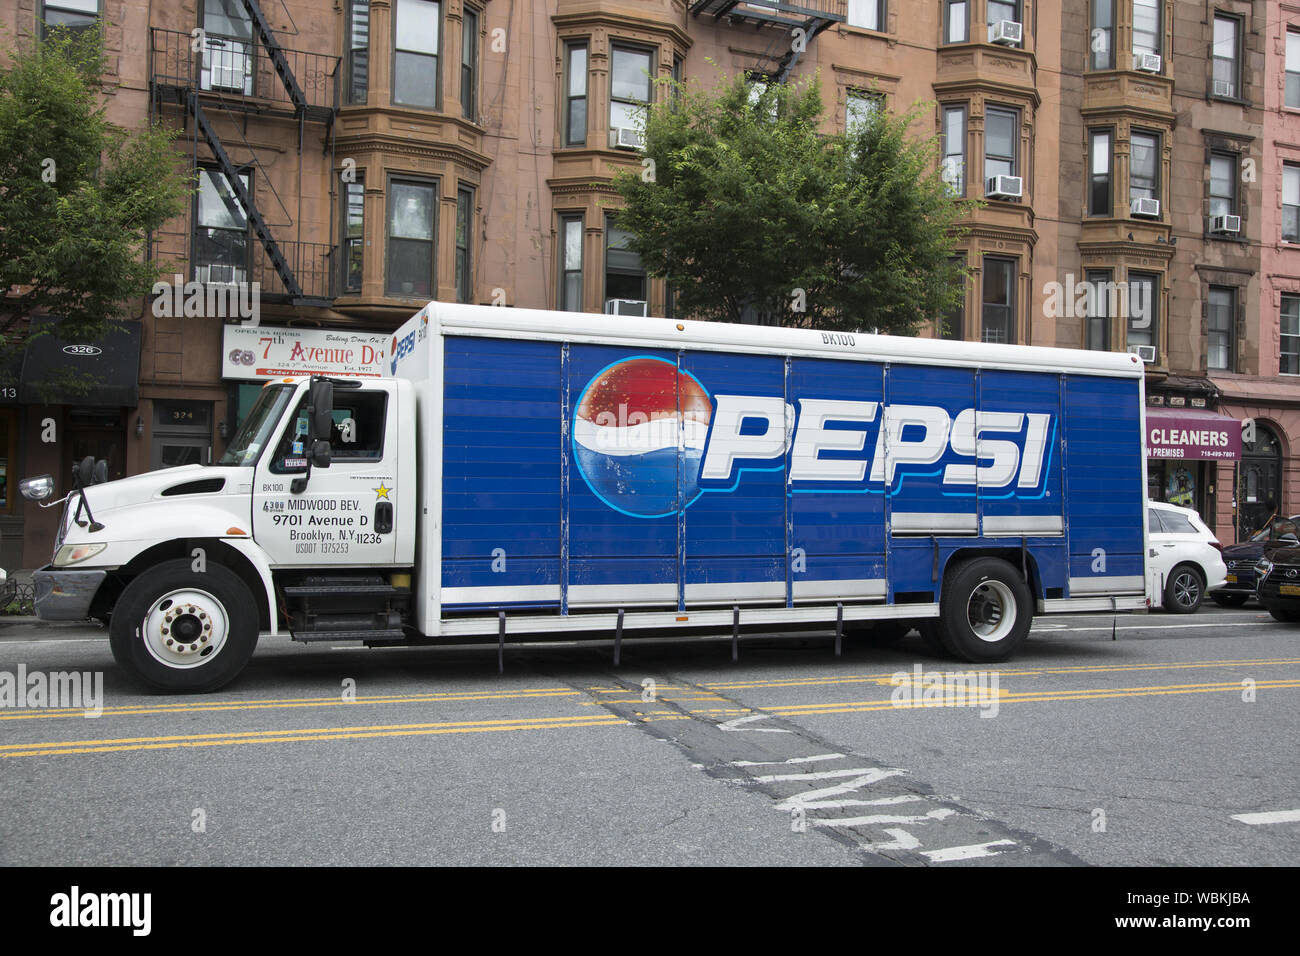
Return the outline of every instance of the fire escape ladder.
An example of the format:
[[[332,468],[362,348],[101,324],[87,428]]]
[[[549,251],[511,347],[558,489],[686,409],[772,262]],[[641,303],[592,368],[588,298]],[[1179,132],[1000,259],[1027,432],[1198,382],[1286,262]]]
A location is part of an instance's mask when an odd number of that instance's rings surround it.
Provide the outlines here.
[[[302,292],[291,267],[281,251],[265,220],[256,206],[238,171],[234,166],[200,104],[197,92],[191,90],[188,97],[189,110],[232,190],[235,194],[284,287],[285,291],[293,298],[302,298]]]
[[[306,96],[298,82],[280,45],[268,23],[257,0],[242,0],[243,6],[249,15],[253,30],[268,54],[275,70],[285,88],[296,111],[301,114],[307,110],[308,104]]]
[[[759,29],[775,27],[782,32],[777,45],[783,51],[780,55],[769,53],[763,55],[769,64],[755,67],[752,72],[770,78],[772,82],[783,83],[788,80],[801,56],[817,35],[834,24],[846,22],[845,0],[728,0],[692,0],[689,8],[693,16],[709,15],[717,23],[725,18],[733,24],[749,24]],[[795,30],[802,31],[802,42],[791,42]]]

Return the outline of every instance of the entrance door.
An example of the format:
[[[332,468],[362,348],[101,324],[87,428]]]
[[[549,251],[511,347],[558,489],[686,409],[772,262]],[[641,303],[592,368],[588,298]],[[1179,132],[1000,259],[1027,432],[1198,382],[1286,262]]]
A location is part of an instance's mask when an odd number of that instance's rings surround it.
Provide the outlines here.
[[[1245,540],[1249,535],[1263,526],[1280,509],[1281,445],[1276,435],[1267,425],[1256,423],[1256,442],[1244,444],[1237,486],[1238,520],[1238,540]]]
[[[211,462],[211,424],[212,402],[157,400],[154,404],[151,457],[151,470],[191,464],[206,464]]]

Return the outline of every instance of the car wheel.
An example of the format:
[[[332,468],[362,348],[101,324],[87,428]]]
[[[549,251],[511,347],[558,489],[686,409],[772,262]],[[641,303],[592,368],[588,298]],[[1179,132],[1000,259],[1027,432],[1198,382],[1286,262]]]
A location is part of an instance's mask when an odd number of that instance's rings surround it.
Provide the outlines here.
[[[1249,598],[1249,594],[1233,593],[1229,592],[1225,593],[1220,593],[1210,592],[1210,598],[1217,606],[1227,608],[1240,607],[1244,605]]]
[[[204,572],[193,572],[189,558],[165,562],[138,575],[122,591],[110,619],[110,645],[115,660],[135,678],[154,689],[170,692],[204,692],[219,689],[237,676],[252,655],[259,634],[257,605],[246,584],[232,571],[218,564],[209,564]]]
[[[1267,608],[1270,615],[1276,620],[1281,622],[1292,623],[1300,621],[1300,612],[1288,610],[1271,608]]]
[[[1199,571],[1191,565],[1180,565],[1173,570],[1166,584],[1164,598],[1165,609],[1173,613],[1192,613],[1198,609],[1204,596],[1204,580]]]
[[[1016,569],[1007,562],[996,558],[979,558],[961,564],[946,578],[942,594],[939,633],[944,645],[953,656],[972,662],[990,662],[1006,660],[1027,637],[1032,619],[1032,598],[1028,587]]]

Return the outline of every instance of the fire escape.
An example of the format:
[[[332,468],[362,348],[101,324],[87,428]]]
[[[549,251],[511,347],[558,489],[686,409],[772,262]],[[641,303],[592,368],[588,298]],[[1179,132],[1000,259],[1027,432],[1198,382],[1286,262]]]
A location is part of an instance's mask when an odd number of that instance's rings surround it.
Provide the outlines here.
[[[710,16],[716,24],[724,19],[737,26],[752,26],[756,33],[762,33],[768,46],[747,73],[754,78],[777,83],[785,83],[801,56],[817,35],[834,24],[846,21],[847,0],[804,0],[798,3],[769,0],[761,2],[745,2],[741,0],[691,0],[690,11],[695,17]],[[794,30],[802,30],[802,35],[795,34]]]
[[[190,278],[209,283],[259,282],[262,302],[322,307],[331,305],[336,290],[335,245],[303,240],[303,157],[310,130],[319,130],[322,155],[333,155],[333,123],[339,104],[338,56],[287,49],[280,42],[256,0],[240,0],[247,15],[247,36],[223,36],[150,28],[150,117],[178,109],[192,141],[192,168],[197,181],[201,165],[219,170],[225,182],[216,192],[230,222],[247,224],[254,238],[246,263],[202,264],[197,253],[199,229],[189,227],[185,236],[154,239],[160,253],[176,255],[182,242],[186,250],[177,257],[195,261]],[[267,168],[247,134],[254,119],[269,119],[283,127],[296,123],[298,176],[291,200],[298,205],[291,214]],[[276,221],[272,222],[255,202],[254,191],[270,197]],[[252,138],[264,144],[268,133],[261,128]],[[255,191],[244,184],[248,175],[257,175]],[[200,156],[200,141],[212,155],[210,161]],[[285,134],[277,130],[272,140],[282,142]],[[247,160],[232,161],[232,149]]]

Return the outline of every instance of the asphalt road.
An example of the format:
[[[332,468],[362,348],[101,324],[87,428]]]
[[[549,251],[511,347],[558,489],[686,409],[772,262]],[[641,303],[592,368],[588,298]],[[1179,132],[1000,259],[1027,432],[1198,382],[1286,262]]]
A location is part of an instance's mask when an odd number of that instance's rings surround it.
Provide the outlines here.
[[[978,667],[927,657],[915,635],[889,650],[849,640],[837,659],[829,636],[745,638],[733,665],[728,641],[627,642],[617,670],[608,644],[508,646],[504,676],[497,675],[496,647],[367,650],[264,639],[244,676],[222,692],[194,698],[143,694],[114,666],[102,630],[0,623],[0,674],[78,672],[103,675],[102,715],[37,706],[0,707],[0,864],[641,864],[946,866],[1065,865],[1294,865],[1300,858],[1300,627],[1277,624],[1253,604],[1237,611],[1206,607],[1193,616],[1135,615],[1109,616],[1044,617],[1014,662]],[[935,700],[934,677],[970,673]]]

